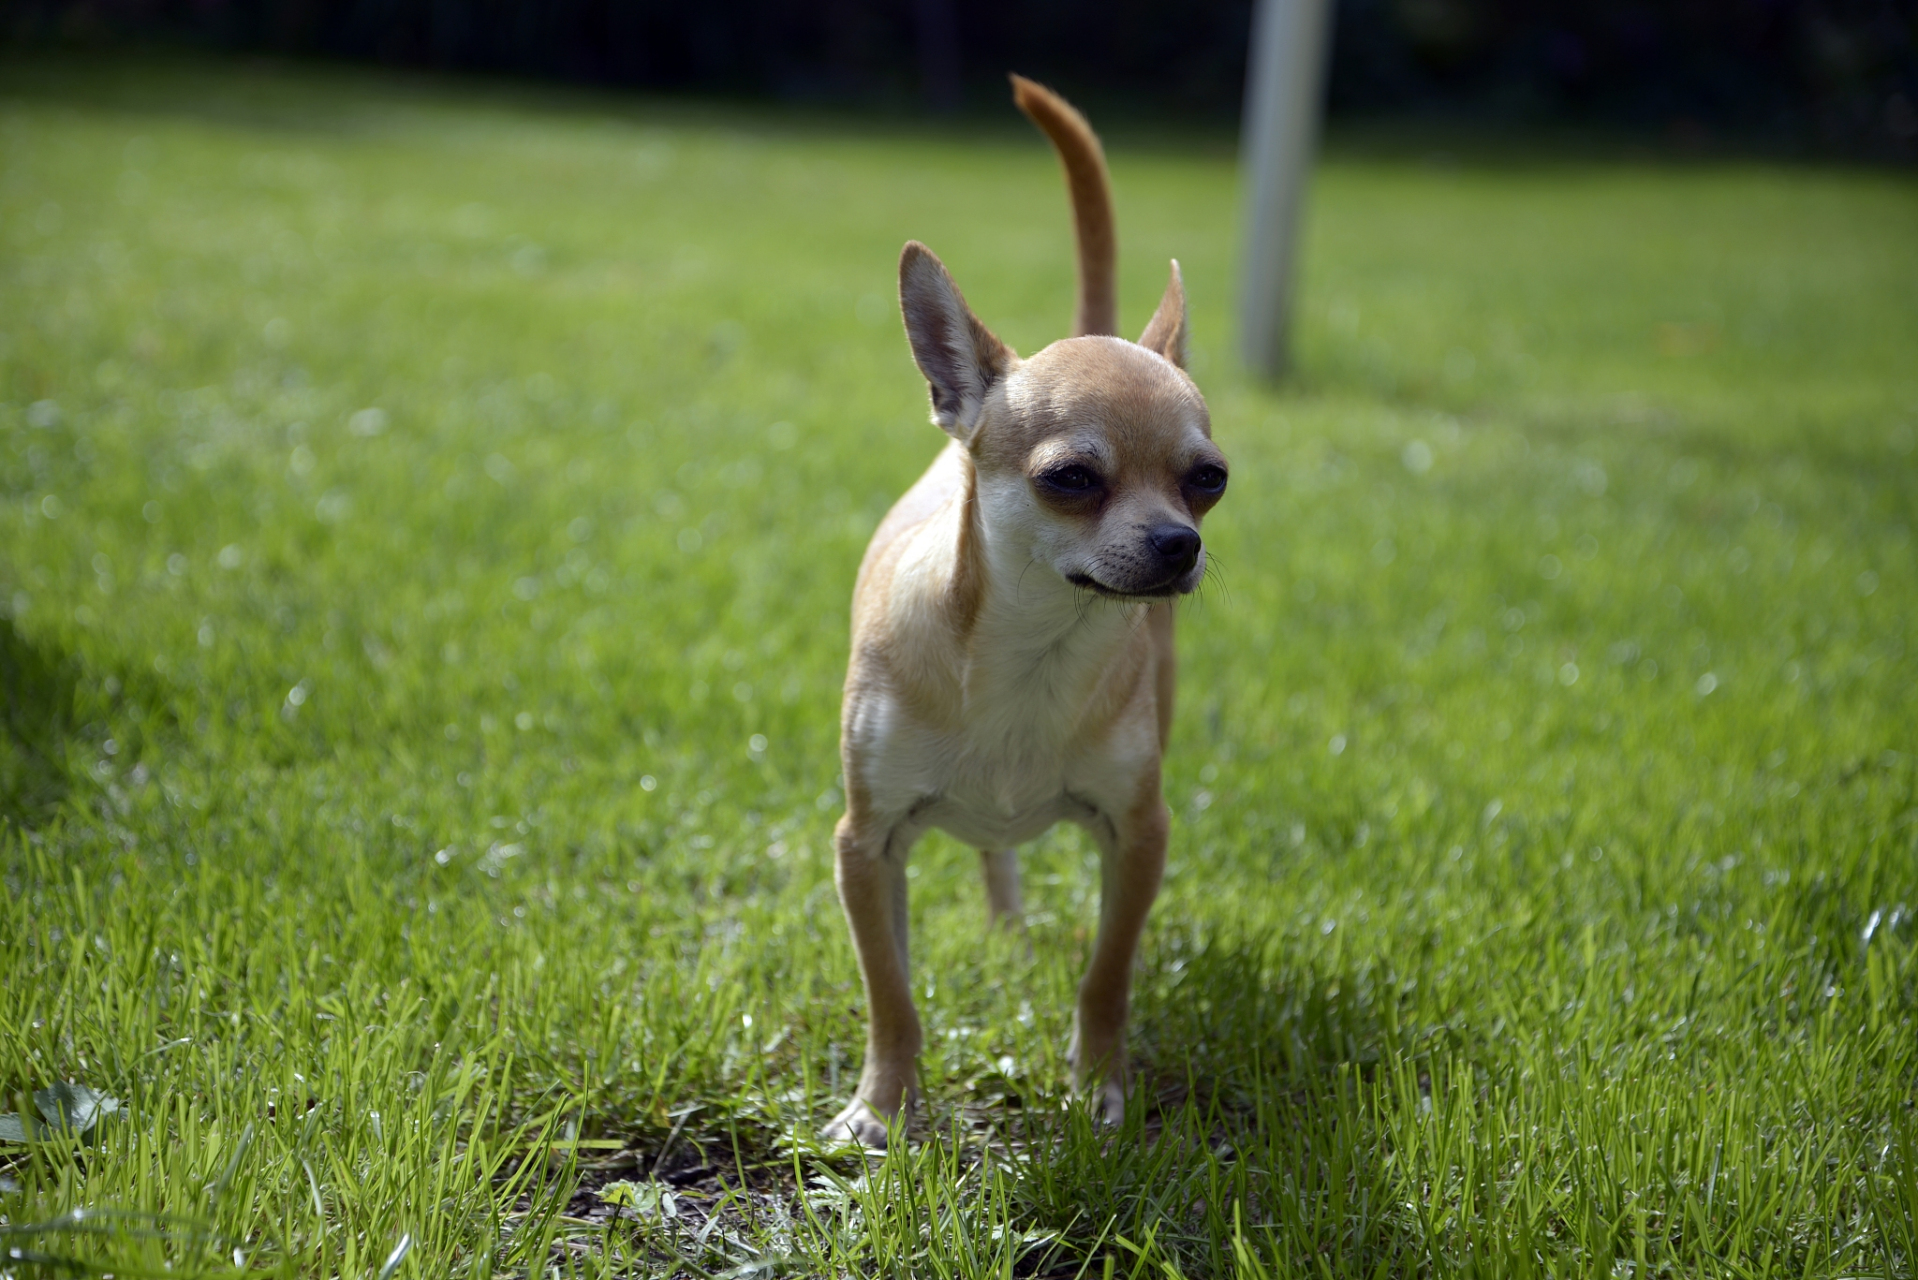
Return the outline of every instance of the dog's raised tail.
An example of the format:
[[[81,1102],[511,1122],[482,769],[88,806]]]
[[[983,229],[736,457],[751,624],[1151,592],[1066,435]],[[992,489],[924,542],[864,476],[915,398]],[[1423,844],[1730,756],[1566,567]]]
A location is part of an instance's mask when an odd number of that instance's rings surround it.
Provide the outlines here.
[[[1065,171],[1074,215],[1080,291],[1073,336],[1093,334],[1117,335],[1118,323],[1115,285],[1117,246],[1110,187],[1102,148],[1095,133],[1081,114],[1057,94],[1035,82],[1015,74],[1011,76],[1015,104],[1051,139]]]

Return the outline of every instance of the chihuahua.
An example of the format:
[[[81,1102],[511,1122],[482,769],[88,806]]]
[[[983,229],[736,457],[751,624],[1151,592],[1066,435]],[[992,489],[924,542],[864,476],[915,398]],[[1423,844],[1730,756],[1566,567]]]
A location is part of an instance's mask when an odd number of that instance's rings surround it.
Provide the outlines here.
[[[925,474],[894,506],[874,534],[857,575],[841,728],[846,811],[835,832],[836,880],[861,970],[869,1010],[867,1048],[857,1092],[823,1136],[879,1148],[916,1094],[921,1028],[909,987],[906,859],[918,836],[935,827],[979,848],[991,919],[1019,923],[1021,907],[1015,846],[1068,819],[1090,831],[1102,854],[1100,917],[1089,966],[1079,988],[1069,1060],[1075,1081],[1107,1123],[1121,1120],[1126,1096],[1126,1028],[1131,965],[1163,872],[1169,817],[1160,782],[1174,693],[1173,602],[1200,584],[1208,563],[1198,525],[1227,487],[1227,463],[1211,438],[1207,405],[1185,370],[1186,304],[1177,261],[1159,306],[1136,344],[1118,338],[1112,202],[1101,145],[1080,113],[1044,86],[1013,76],[1014,101],[1054,144],[1065,170],[1074,213],[1080,290],[1074,334],[1023,360],[975,317],[940,260],[920,242],[907,242],[900,261],[900,301],[910,349],[929,386],[933,421],[952,438]]]

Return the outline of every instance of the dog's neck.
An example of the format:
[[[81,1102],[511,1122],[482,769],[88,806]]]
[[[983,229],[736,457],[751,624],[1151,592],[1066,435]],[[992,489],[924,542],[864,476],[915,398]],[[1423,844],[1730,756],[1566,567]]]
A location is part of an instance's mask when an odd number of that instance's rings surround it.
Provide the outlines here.
[[[1113,655],[1141,625],[1147,608],[1144,603],[1103,598],[1065,581],[1052,566],[1034,558],[1029,541],[1007,516],[1017,505],[981,486],[976,473],[968,476],[967,529],[960,543],[959,581],[968,581],[975,602],[965,678],[967,703],[1004,700],[1050,719],[1074,720],[1111,667]]]

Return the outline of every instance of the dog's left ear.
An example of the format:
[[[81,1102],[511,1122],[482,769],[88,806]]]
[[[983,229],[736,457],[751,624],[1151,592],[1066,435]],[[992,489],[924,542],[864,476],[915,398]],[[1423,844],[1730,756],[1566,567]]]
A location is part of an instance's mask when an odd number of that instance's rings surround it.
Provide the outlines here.
[[[1157,353],[1181,369],[1185,368],[1187,334],[1186,303],[1179,264],[1175,258],[1171,263],[1169,282],[1159,305],[1139,341],[1139,345]]]

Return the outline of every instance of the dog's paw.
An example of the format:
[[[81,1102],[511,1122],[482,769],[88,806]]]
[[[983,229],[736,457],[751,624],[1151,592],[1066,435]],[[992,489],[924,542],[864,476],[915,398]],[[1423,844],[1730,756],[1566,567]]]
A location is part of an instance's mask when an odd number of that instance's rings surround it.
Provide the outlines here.
[[[1125,1043],[1123,1035],[1105,1040],[1099,1051],[1089,1049],[1080,1028],[1076,1025],[1067,1053],[1074,1088],[1084,1097],[1095,1122],[1116,1127],[1123,1122],[1126,1100]]]
[[[821,1138],[827,1142],[855,1144],[876,1151],[884,1151],[888,1147],[889,1126],[887,1118],[879,1114],[863,1099],[856,1097],[838,1115],[821,1130]]]
[[[1089,1093],[1088,1101],[1095,1120],[1107,1126],[1118,1127],[1123,1123],[1126,1101],[1126,1090],[1123,1080],[1110,1078],[1095,1086]]]

